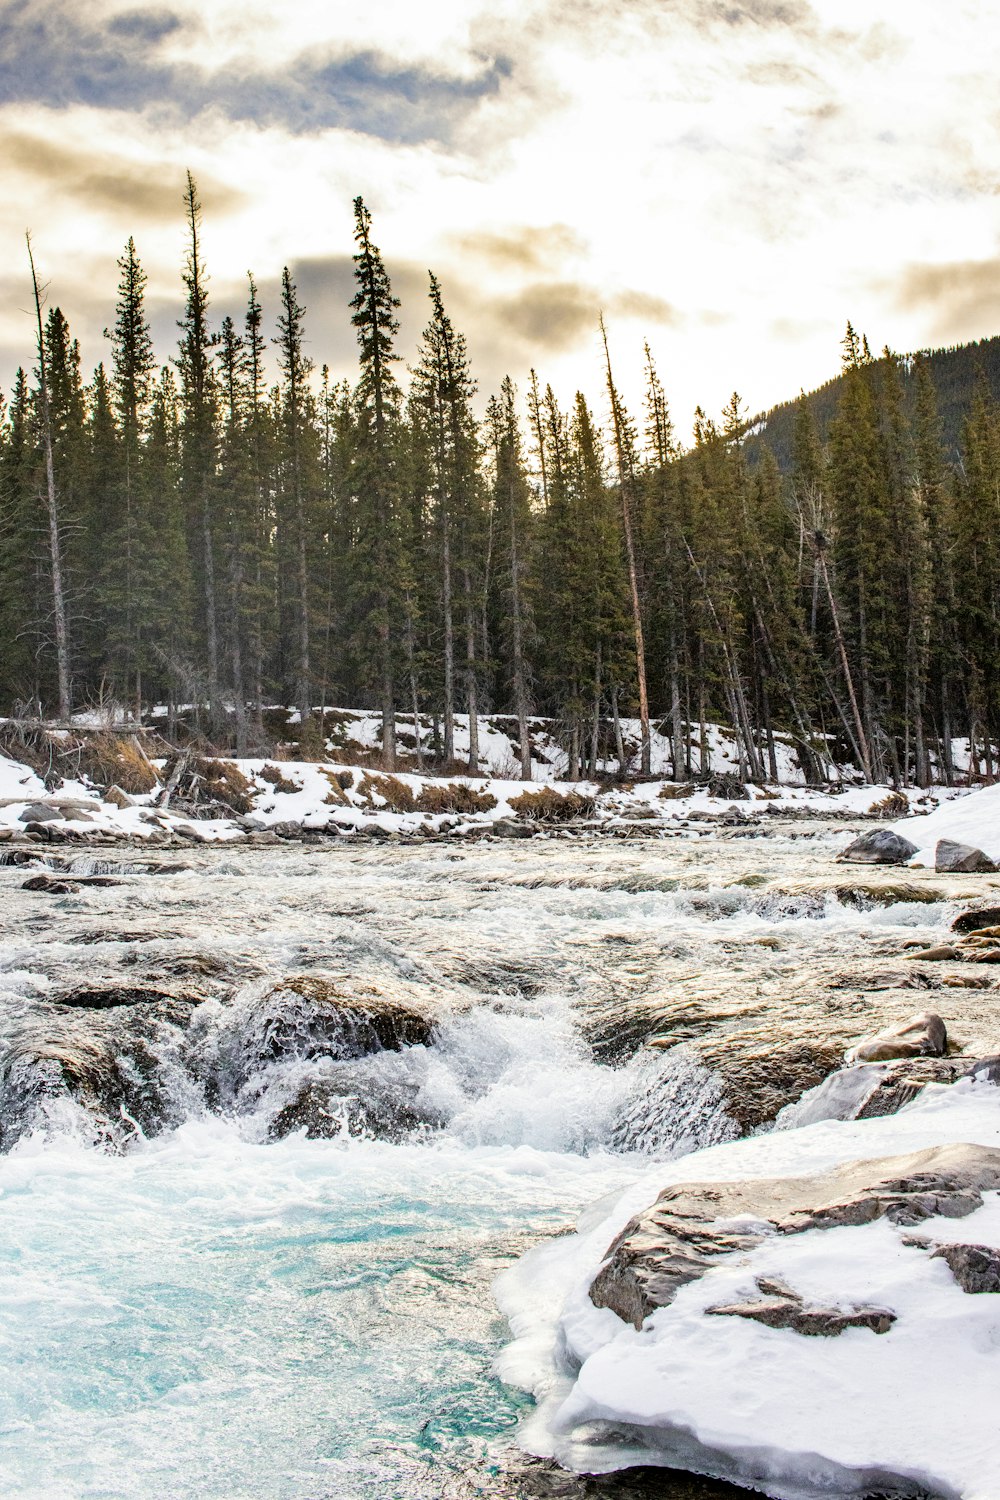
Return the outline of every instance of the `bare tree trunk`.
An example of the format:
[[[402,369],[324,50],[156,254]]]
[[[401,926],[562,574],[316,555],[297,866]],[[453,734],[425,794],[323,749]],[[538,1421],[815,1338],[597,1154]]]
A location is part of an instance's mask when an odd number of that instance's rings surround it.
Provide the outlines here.
[[[463,570],[465,603],[466,643],[466,695],[469,723],[469,745],[468,768],[470,775],[476,775],[479,771],[479,738],[475,640],[475,624],[470,573],[467,564]]]
[[[455,759],[454,736],[454,637],[452,603],[452,577],[449,516],[445,507],[442,518],[442,575],[444,644],[444,755],[447,762],[451,762]]]
[[[62,572],[61,536],[54,468],[51,418],[41,306],[41,294],[37,278],[29,233],[26,237],[32,281],[36,317],[43,442],[45,458],[49,548],[53,597],[53,613],[56,643],[59,718],[65,721],[71,716],[71,698],[68,631]]]
[[[862,767],[869,782],[874,781],[871,755],[856,695],[845,643],[841,627],[839,614],[830,582],[825,558],[819,553],[818,561],[822,569],[828,603],[831,613],[835,640],[848,693],[855,725],[857,746],[862,760]]]
[[[624,780],[627,772],[627,761],[621,727],[618,703],[619,690],[617,684],[612,688],[611,699],[613,727],[616,751],[619,768],[619,779]]]

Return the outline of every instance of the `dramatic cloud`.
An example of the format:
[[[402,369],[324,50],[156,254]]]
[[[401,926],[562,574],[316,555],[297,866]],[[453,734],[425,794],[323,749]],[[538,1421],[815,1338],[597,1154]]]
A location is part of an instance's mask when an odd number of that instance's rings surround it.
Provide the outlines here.
[[[507,372],[522,380],[531,364],[564,395],[601,386],[596,314],[605,311],[630,403],[641,400],[642,340],[651,339],[681,428],[696,402],[717,411],[735,385],[755,409],[830,375],[848,316],[878,345],[906,349],[994,333],[1000,324],[996,263],[1000,218],[995,152],[1000,37],[987,0],[913,0],[903,10],[891,0],[439,0],[429,8],[398,0],[357,8],[305,0],[290,9],[266,0],[87,0],[0,0],[0,148],[9,190],[0,200],[0,236],[11,293],[0,309],[0,384],[27,354],[17,274],[29,225],[46,275],[91,364],[105,355],[121,246],[134,233],[149,280],[155,329],[166,357],[175,336],[183,239],[180,199],[187,167],[200,182],[213,313],[239,312],[252,266],[272,317],[281,265],[298,276],[313,358],[349,376],[356,356],[349,321],[353,196],[364,194],[402,305],[401,354],[410,361],[426,317],[426,270],[433,267],[468,341],[484,394]]]

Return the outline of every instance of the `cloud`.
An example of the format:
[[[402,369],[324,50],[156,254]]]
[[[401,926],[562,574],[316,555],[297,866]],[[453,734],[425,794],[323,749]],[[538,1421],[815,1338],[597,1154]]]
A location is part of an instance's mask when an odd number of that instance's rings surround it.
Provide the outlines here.
[[[276,123],[295,135],[339,127],[397,142],[447,139],[457,124],[483,97],[497,92],[512,69],[505,55],[479,56],[472,76],[452,74],[444,67],[398,62],[375,46],[344,51],[327,39],[272,67],[249,56],[215,71],[204,49],[191,60],[172,61],[159,44],[198,26],[171,10],[130,10],[102,21],[81,19],[80,11],[63,3],[36,4],[31,0],[2,0],[0,7],[0,96],[8,103],[38,103],[60,108],[81,104],[116,110],[153,110],[178,122],[209,111],[235,121],[251,121],[261,125]]]
[[[930,338],[947,342],[984,337],[1000,329],[1000,256],[992,259],[958,261],[934,264],[911,264],[904,269],[893,287],[896,304],[907,313],[923,315],[928,321]]]
[[[503,232],[487,231],[464,233],[456,238],[454,245],[459,254],[475,259],[492,268],[504,271],[536,271],[565,263],[568,258],[586,253],[587,241],[581,233],[567,224],[559,223],[545,226],[512,226]]]
[[[136,222],[180,222],[183,177],[174,161],[138,161],[89,148],[71,146],[44,136],[0,125],[0,156],[7,168],[34,180],[42,179],[49,193],[74,198],[92,211],[118,216],[126,209]],[[242,191],[206,173],[199,174],[199,190],[203,198],[210,196],[214,212],[227,213],[246,198]]]

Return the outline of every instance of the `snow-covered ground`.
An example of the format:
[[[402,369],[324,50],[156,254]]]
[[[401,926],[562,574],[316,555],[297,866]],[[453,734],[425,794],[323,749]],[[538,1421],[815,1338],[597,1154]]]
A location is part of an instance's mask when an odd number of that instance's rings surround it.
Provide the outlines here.
[[[949,1088],[931,1087],[896,1116],[864,1121],[829,1121],[709,1148],[651,1169],[622,1196],[589,1212],[576,1233],[532,1250],[498,1280],[498,1297],[516,1336],[498,1366],[503,1379],[534,1392],[539,1406],[521,1429],[524,1447],[582,1472],[601,1472],[637,1463],[661,1462],[742,1481],[785,1500],[866,1494],[885,1473],[907,1478],[912,1488],[885,1488],[892,1494],[945,1494],[967,1500],[997,1500],[1000,1440],[994,1396],[1000,1385],[1000,1296],[964,1293],[944,1262],[905,1242],[911,1231],[882,1219],[864,1225],[767,1236],[754,1250],[729,1254],[636,1329],[590,1301],[589,1289],[611,1242],[670,1183],[815,1174],[849,1161],[890,1156],[954,1142],[1000,1147],[1000,1098],[994,1086],[966,1081]],[[706,1308],[753,1296],[757,1276],[782,1278],[809,1301],[840,1307],[874,1303],[897,1314],[891,1330],[883,1336],[855,1327],[833,1338],[809,1337],[737,1317],[705,1317]],[[978,1210],[963,1219],[931,1218],[919,1224],[920,1237],[1000,1248],[1000,1194],[991,1192]]]
[[[517,817],[516,799],[540,786],[508,778],[431,777],[402,772],[391,776],[358,765],[253,759],[230,761],[248,781],[249,814],[193,819],[187,811],[156,806],[160,791],[131,798],[132,806],[117,806],[86,780],[67,780],[55,791],[47,791],[41,778],[26,765],[0,756],[0,833],[24,833],[29,810],[42,808],[52,827],[83,839],[176,835],[206,842],[237,839],[276,827],[285,837],[303,832],[348,833],[376,826],[390,833],[415,834],[487,825]],[[724,813],[735,804],[743,814],[774,812],[859,815],[869,813],[891,792],[888,787],[850,786],[831,792],[798,786],[748,787],[749,800],[733,803],[729,797],[713,797],[705,787],[679,798],[672,783],[660,780],[613,788],[585,782],[548,784],[555,795],[575,793],[595,800],[590,822],[611,825],[638,819],[649,824],[650,831],[699,815]],[[466,788],[482,805],[478,811],[428,811],[436,794],[449,787]],[[912,805],[934,809],[941,800],[962,794],[935,787]]]
[[[942,839],[970,845],[981,850],[996,862],[1000,862],[1000,784],[977,789],[956,801],[949,801],[923,816],[902,820],[892,825],[894,830],[918,846],[918,851],[909,862],[916,866],[934,866],[936,843]]]

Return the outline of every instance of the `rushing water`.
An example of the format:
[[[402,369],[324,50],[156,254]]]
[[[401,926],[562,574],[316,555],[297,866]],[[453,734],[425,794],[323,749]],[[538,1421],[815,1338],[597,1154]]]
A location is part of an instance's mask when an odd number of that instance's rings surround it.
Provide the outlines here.
[[[867,1030],[857,991],[873,969],[892,969],[876,997],[893,1016],[926,1002],[903,993],[902,944],[939,935],[949,905],[836,900],[829,888],[844,830],[777,830],[758,840],[714,838],[622,845],[574,840],[503,844],[197,851],[143,874],[122,855],[119,884],[56,896],[23,891],[24,868],[0,868],[0,1130],[0,1489],[5,1497],[300,1500],[598,1493],[581,1482],[519,1470],[512,1436],[524,1399],[495,1380],[491,1364],[506,1334],[489,1295],[493,1276],[539,1237],[563,1230],[593,1200],[625,1186],[643,1162],[735,1133],[719,1079],[699,1061],[706,1044],[757,1056],[761,1038]],[[318,1043],[306,985],[275,1000],[275,985],[292,975],[392,999],[435,1020],[433,1035],[399,1049],[339,1058]],[[325,1090],[328,1139],[273,1135],[304,1088]],[[721,1496],[729,1489],[662,1479],[628,1493]],[[973,1031],[975,996],[948,997]],[[91,1090],[63,1087],[67,1057]],[[665,1051],[639,1045],[650,1033],[684,1045]],[[926,896],[956,895],[926,880]]]

